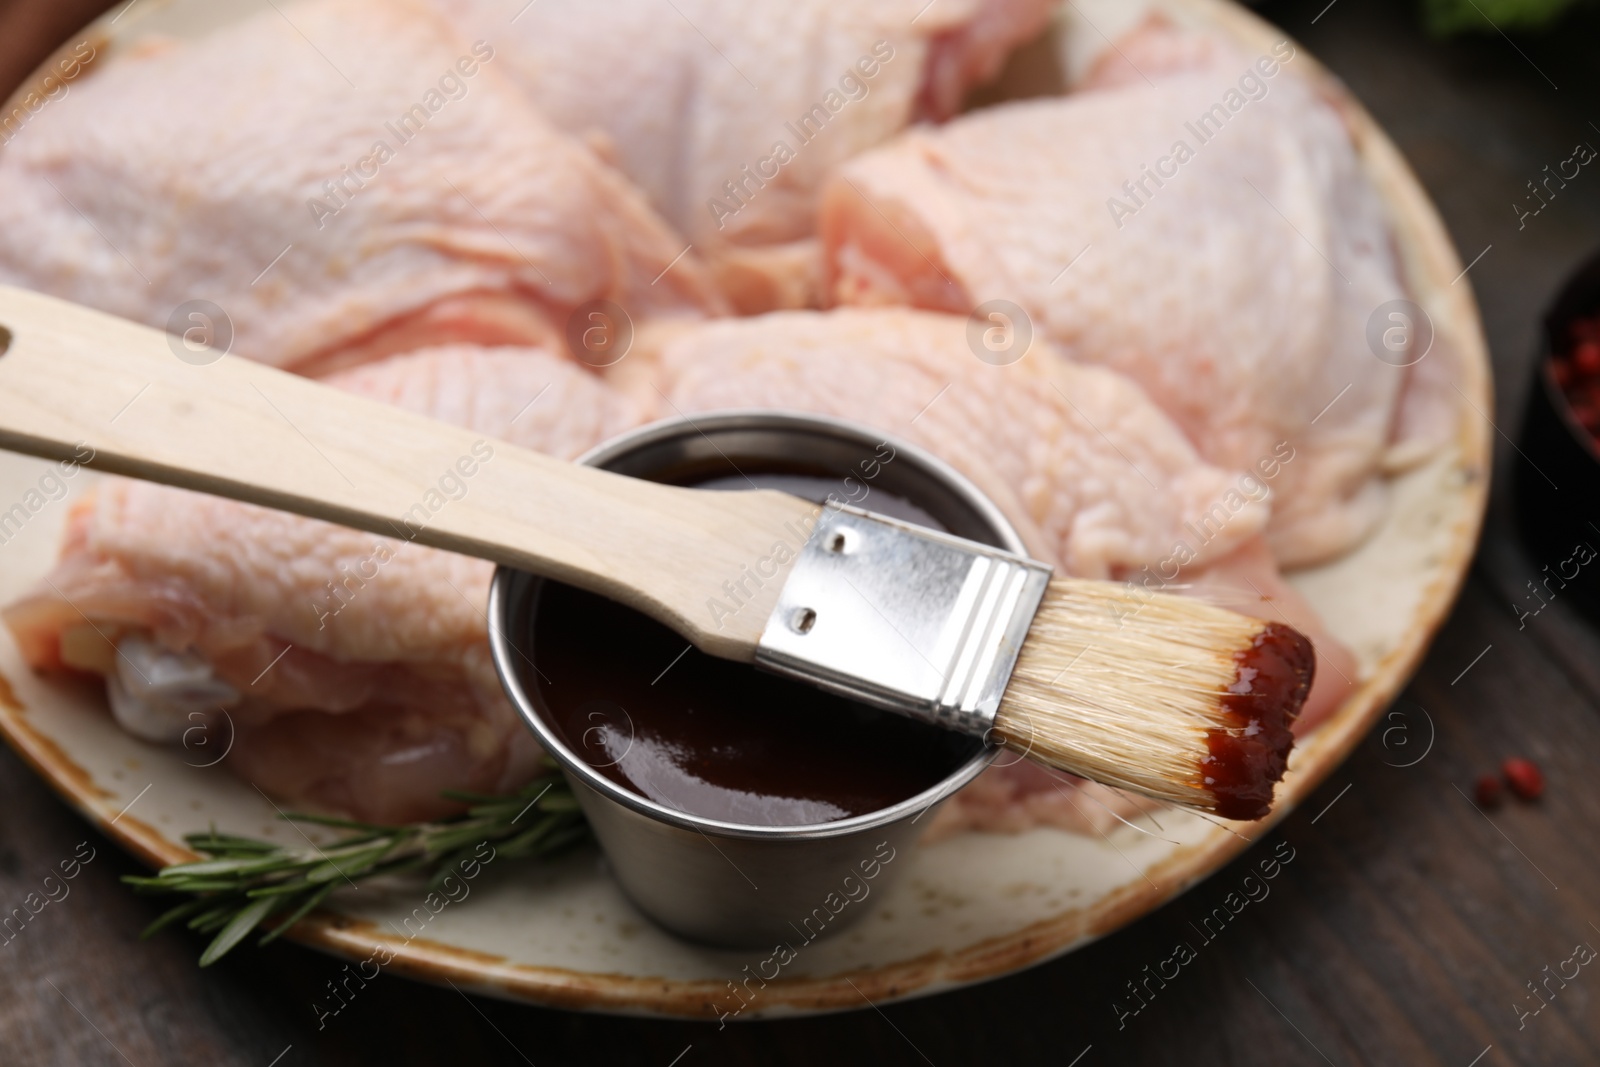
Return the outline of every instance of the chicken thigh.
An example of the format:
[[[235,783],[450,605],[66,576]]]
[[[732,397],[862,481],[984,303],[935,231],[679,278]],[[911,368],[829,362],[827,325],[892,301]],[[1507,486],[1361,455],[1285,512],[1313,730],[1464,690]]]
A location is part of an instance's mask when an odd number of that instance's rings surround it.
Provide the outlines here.
[[[1317,649],[1316,683],[1294,729],[1302,735],[1330,715],[1353,690],[1357,672],[1353,655],[1323,627],[1312,608],[1283,581],[1264,541],[1266,487],[1277,473],[1225,471],[1202,460],[1180,431],[1133,383],[1106,369],[1069,363],[1045,341],[1035,341],[1017,362],[999,366],[969,331],[967,318],[886,308],[783,313],[674,329],[649,339],[639,359],[615,369],[615,380],[670,415],[739,407],[799,409],[858,421],[923,446],[967,475],[1007,514],[1035,555],[1076,576],[1128,580],[1149,589],[1197,596],[1269,621],[1286,621],[1310,635]],[[1013,833],[1043,824],[1079,832],[1102,832],[1120,818],[1133,818],[1148,805],[1136,798],[1023,761],[1004,758],[945,804],[927,832],[932,839],[967,830]],[[872,508],[870,486],[857,505]]]
[[[1134,383],[1111,371],[1069,363],[1046,342],[1036,341],[1021,360],[1004,366],[986,362],[974,354],[963,317],[899,309],[842,309],[831,312],[785,312],[683,328],[619,367],[612,378],[647,402],[655,396],[663,415],[740,407],[789,408],[854,420],[926,447],[973,479],[1019,526],[1032,551],[1082,577],[1121,578],[1171,555],[1178,539],[1193,541],[1188,564],[1199,566],[1230,553],[1263,530],[1269,509],[1243,496],[1205,541],[1186,534],[1184,523],[1206,524],[1207,508],[1235,489],[1236,475],[1208,464]]]
[[[504,61],[489,41],[460,38],[433,12],[411,0],[321,0],[274,9],[195,41],[153,40],[97,65],[0,152],[0,278],[182,334],[276,365],[312,373],[442,341],[563,345],[571,310],[594,300],[613,300],[635,317],[714,313],[724,306],[698,260],[629,183],[538,113],[501,71]]]
[[[236,772],[283,802],[337,810],[384,823],[434,817],[447,809],[441,789],[511,789],[529,774],[536,749],[502,692],[490,660],[484,611],[492,564],[239,502],[114,477],[101,483],[74,509],[59,562],[33,595],[8,607],[3,614],[30,665],[43,670],[69,668],[106,675],[112,710],[124,728],[153,740],[175,741],[203,720],[213,741],[236,731],[227,762]],[[481,431],[491,437],[569,458],[643,419],[645,413],[582,367],[538,350],[457,346],[422,350],[334,376],[333,385]]]
[[[753,6],[722,0],[539,0],[431,0],[469,36],[491,40],[504,67],[554,123],[575,134],[593,135],[664,216],[710,257],[730,295],[746,311],[806,300],[814,261],[807,247],[789,245],[814,233],[816,188],[832,166],[886,139],[919,117],[943,118],[953,114],[969,86],[993,76],[1011,48],[1040,31],[1054,5],[1048,0],[880,0],[843,4],[812,0]]]
[[[1204,461],[1176,427],[1133,382],[1108,369],[1070,363],[1045,341],[1035,340],[1018,360],[1000,366],[964,317],[893,308],[783,313],[683,327],[646,342],[638,359],[619,365],[612,379],[666,415],[740,407],[797,409],[856,421],[923,446],[971,478],[1017,526],[1032,554],[1078,577],[1125,580],[1149,590],[1197,594],[1233,610],[1296,626],[1311,636],[1318,650],[1318,678],[1297,728],[1309,730],[1341,703],[1357,673],[1349,652],[1324,629],[1310,607],[1284,583],[1262,539],[1270,508],[1262,501],[1295,460],[1232,472]],[[857,504],[872,508],[870,494]]]
[[[1367,338],[1369,316],[1404,294],[1380,202],[1363,173],[1340,115],[1296,74],[1291,44],[1256,58],[1217,42],[1174,39],[1180,32],[1154,26],[1124,48],[1150,76],[1104,74],[1106,88],[980,110],[938,129],[919,128],[842,166],[824,194],[821,224],[833,297],[844,304],[901,304],[989,315],[992,301],[1010,301],[1033,327],[1075,361],[1109,366],[1137,380],[1209,460],[1224,468],[1246,470],[1287,448],[1294,455],[1274,484],[1270,544],[1286,567],[1320,562],[1358,544],[1383,514],[1385,495],[1378,473],[1395,421],[1406,371],[1375,356]]]

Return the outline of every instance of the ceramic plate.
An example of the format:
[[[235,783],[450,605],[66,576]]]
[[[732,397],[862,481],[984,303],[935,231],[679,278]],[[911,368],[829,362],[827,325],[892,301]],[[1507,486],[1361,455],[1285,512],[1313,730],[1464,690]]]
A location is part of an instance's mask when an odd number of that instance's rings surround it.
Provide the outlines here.
[[[1248,845],[1245,838],[1188,814],[1163,814],[1164,840],[1126,827],[1095,837],[1042,828],[1013,837],[968,833],[908,852],[896,861],[910,868],[858,925],[808,946],[739,1018],[820,1012],[936,992],[1005,974],[1066,952],[1139,918],[1218,869]],[[1358,688],[1330,722],[1297,747],[1273,817],[1244,831],[1254,839],[1295,808],[1348,754],[1413,673],[1451,605],[1469,565],[1486,499],[1492,406],[1486,348],[1469,285],[1436,212],[1396,149],[1358,103],[1302,49],[1292,70],[1319,82],[1344,109],[1363,160],[1388,206],[1410,291],[1432,318],[1437,337],[1430,358],[1450,360],[1460,403],[1453,444],[1431,461],[1394,479],[1393,511],[1372,541],[1336,563],[1290,576],[1334,632],[1357,652],[1362,669]],[[656,929],[629,905],[593,850],[552,865],[491,872],[460,905],[447,906],[410,939],[400,922],[420,904],[421,890],[346,891],[288,936],[350,960],[366,960],[380,945],[393,956],[389,971],[491,995],[574,1009],[710,1017],[730,1006],[726,985],[763,954],[714,951],[683,943]],[[8,633],[0,630],[0,730],[28,762],[103,832],[152,866],[192,859],[181,838],[208,825],[290,843],[298,837],[260,794],[211,762],[228,738],[176,751],[141,743],[113,725],[96,686],[36,678],[22,663]],[[1067,7],[1045,46],[1025,50],[1003,84],[1015,87],[1069,76],[1149,5],[1116,0],[1080,2]],[[84,31],[104,51],[151,31],[188,36],[251,13],[261,0],[146,0]],[[70,505],[63,499],[34,514],[0,555],[0,602],[11,601],[48,571]],[[1166,0],[1158,5],[1180,21],[1210,23],[1235,36],[1251,54],[1267,52],[1284,34],[1236,6],[1215,0]],[[37,484],[46,464],[0,453],[0,502],[16,501]],[[79,493],[93,475],[74,478]]]

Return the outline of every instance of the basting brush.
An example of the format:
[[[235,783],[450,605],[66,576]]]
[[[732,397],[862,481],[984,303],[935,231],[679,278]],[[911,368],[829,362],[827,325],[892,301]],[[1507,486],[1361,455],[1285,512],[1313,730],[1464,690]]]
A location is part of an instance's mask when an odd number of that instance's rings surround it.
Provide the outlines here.
[[[755,665],[876,706],[996,742],[1050,767],[1229,819],[1266,815],[1293,742],[1290,727],[1309,691],[1315,662],[1311,643],[1298,632],[1200,602],[1123,584],[1053,577],[1046,564],[847,506],[821,505],[769,489],[731,493],[658,484],[558,461],[232,356],[175,358],[174,339],[161,332],[30,292],[0,286],[0,447],[267,506],[517,567],[609,597],[670,626],[707,654]]]

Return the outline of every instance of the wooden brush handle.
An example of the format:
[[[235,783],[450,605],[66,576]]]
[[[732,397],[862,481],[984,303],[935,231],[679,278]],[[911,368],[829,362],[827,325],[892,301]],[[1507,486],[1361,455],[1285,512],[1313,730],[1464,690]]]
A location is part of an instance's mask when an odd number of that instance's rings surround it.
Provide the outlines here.
[[[770,553],[790,522],[811,525],[819,506],[775,491],[714,492],[659,485],[570,464],[229,355],[199,366],[178,357],[166,333],[31,292],[0,287],[0,447],[219,495],[482,558],[556,578],[626,603],[670,626],[707,653],[748,662],[782,583],[782,571],[770,577],[737,612],[715,621],[707,602]]]

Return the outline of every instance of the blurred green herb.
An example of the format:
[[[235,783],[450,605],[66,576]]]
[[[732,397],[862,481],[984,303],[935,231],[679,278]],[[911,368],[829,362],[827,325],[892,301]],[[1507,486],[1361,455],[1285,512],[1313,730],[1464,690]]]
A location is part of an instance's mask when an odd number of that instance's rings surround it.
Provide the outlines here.
[[[263,945],[280,936],[322,903],[334,890],[385,875],[428,873],[428,890],[436,890],[447,876],[475,857],[475,850],[486,842],[493,846],[496,858],[548,857],[589,837],[589,828],[568,786],[557,773],[536,779],[514,795],[495,796],[451,791],[442,795],[470,805],[463,814],[435,822],[401,826],[385,826],[308,814],[287,813],[282,818],[350,831],[327,844],[293,848],[210,830],[184,837],[190,848],[210,858],[166,867],[153,876],[126,876],[122,879],[140,893],[191,897],[162,914],[141,935],[146,938],[180,921],[192,930],[215,935],[199,960],[202,967],[215,963],[260,925],[271,922],[271,928],[258,942]]]
[[[1486,32],[1542,29],[1550,25],[1566,12],[1583,4],[1586,0],[1423,0],[1424,21],[1429,31],[1440,36],[1466,32]]]

